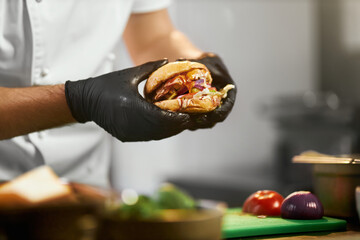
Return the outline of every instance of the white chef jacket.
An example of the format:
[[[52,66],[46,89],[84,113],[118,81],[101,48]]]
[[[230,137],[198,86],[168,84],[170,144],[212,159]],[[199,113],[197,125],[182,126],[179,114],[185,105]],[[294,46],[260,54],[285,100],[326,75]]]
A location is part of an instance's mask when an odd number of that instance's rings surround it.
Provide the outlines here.
[[[0,86],[7,87],[24,87],[34,85],[49,85],[63,83],[68,80],[78,80],[100,75],[113,70],[113,62],[117,53],[115,47],[119,41],[128,19],[132,12],[140,13],[158,10],[168,6],[170,0],[0,0]],[[0,180],[9,180],[37,166],[46,164],[52,167],[58,175],[69,180],[101,186],[108,186],[108,174],[111,155],[111,136],[92,122],[84,124],[75,124],[63,127],[37,132],[7,140],[0,141]]]

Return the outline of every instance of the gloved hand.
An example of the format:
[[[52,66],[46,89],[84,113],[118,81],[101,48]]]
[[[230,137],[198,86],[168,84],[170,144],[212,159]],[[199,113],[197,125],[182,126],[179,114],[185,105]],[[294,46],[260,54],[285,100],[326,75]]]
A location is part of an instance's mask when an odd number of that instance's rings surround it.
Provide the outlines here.
[[[204,53],[200,58],[196,59],[191,59],[190,61],[200,62],[206,66],[209,70],[213,79],[212,86],[215,86],[217,90],[224,88],[227,84],[231,84],[235,85],[235,88],[230,90],[227,94],[227,97],[223,101],[221,105],[213,111],[208,113],[202,114],[191,115],[193,126],[189,129],[194,130],[198,128],[209,128],[214,126],[217,122],[221,122],[225,120],[228,115],[231,111],[235,102],[237,89],[235,83],[231,77],[226,67],[220,57],[212,53]]]
[[[187,114],[165,111],[146,101],[138,92],[138,84],[149,76],[155,70],[168,62],[167,60],[158,60],[160,61],[149,62],[136,67],[110,73],[96,77],[78,81],[67,81],[65,85],[65,92],[68,105],[74,118],[79,122],[83,123],[89,121],[93,121],[115,137],[122,141],[139,141],[156,140],[172,136],[186,129],[191,125],[190,116]]]

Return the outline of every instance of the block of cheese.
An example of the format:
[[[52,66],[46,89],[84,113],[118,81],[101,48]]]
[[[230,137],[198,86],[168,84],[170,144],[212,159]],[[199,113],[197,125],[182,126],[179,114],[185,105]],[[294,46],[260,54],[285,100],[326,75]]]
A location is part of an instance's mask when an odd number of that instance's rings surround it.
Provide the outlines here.
[[[13,180],[6,183],[0,186],[0,207],[27,206],[33,206],[33,205],[57,203],[75,202],[76,199],[70,186],[63,183],[50,167],[46,166],[41,166],[21,175]]]

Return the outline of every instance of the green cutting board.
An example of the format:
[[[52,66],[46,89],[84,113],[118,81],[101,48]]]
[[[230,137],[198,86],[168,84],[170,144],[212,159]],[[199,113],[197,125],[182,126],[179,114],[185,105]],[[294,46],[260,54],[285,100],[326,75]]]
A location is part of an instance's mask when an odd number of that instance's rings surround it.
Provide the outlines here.
[[[327,217],[323,217],[322,219],[314,220],[296,220],[284,219],[280,217],[272,217],[260,218],[256,216],[242,213],[241,208],[231,208],[233,209],[228,209],[223,219],[222,234],[222,238],[228,238],[245,237],[265,235],[283,234],[307,232],[322,231],[335,231],[346,230],[346,221],[344,220]]]

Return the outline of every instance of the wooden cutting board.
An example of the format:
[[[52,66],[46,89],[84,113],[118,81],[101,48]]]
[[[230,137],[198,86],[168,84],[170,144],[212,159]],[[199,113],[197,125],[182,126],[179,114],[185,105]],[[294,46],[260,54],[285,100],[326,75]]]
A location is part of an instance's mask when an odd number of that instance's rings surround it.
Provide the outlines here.
[[[323,217],[322,219],[314,220],[296,220],[284,219],[280,217],[270,217],[260,218],[256,216],[242,213],[241,208],[231,208],[233,209],[228,209],[223,219],[222,234],[223,238],[231,238],[244,237],[279,234],[299,233],[321,231],[339,231],[346,230],[346,221],[344,220],[327,217]]]

